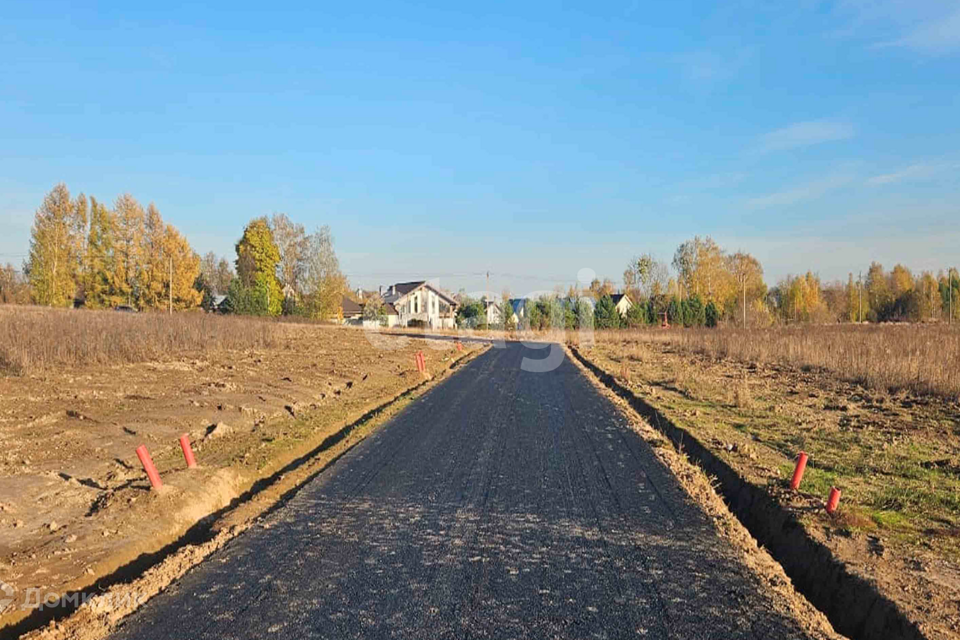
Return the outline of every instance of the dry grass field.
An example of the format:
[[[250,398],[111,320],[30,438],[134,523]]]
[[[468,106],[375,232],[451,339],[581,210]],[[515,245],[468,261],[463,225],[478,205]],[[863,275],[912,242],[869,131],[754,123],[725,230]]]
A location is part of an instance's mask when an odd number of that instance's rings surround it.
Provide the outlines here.
[[[827,369],[845,380],[859,383],[871,389],[895,392],[904,390],[923,395],[936,395],[955,400],[960,399],[960,327],[941,324],[903,324],[899,325],[808,325],[775,329],[748,330],[732,329],[651,333],[647,339],[665,341],[687,350],[712,356],[727,357],[758,364],[780,364]]]
[[[161,313],[122,313],[114,311],[79,311],[34,307],[0,306],[0,373],[29,374],[65,367],[135,363],[174,358],[184,354],[200,355],[230,349],[274,347],[279,343],[276,323],[245,318],[207,314],[200,311],[169,316]]]
[[[960,406],[956,400],[960,382],[960,329],[941,326],[865,326],[861,327],[810,327],[760,331],[658,330],[597,333],[595,347],[584,354],[722,458],[752,484],[763,487],[792,510],[844,560],[884,587],[896,600],[940,630],[960,631]],[[798,454],[803,449],[811,458],[799,494],[786,490]],[[843,491],[837,518],[827,517],[822,506],[832,485]],[[955,637],[934,633],[929,637]]]

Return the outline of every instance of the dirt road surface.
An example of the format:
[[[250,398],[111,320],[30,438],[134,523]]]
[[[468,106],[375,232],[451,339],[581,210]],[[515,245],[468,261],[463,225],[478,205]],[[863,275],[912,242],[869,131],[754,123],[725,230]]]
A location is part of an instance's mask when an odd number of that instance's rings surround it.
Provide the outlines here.
[[[115,634],[116,638],[215,638],[560,637],[725,638],[804,638],[803,626],[772,603],[764,579],[747,568],[650,447],[568,359],[547,374],[521,370],[522,358],[543,358],[547,352],[514,343],[487,352],[413,404],[265,519],[130,617]]]

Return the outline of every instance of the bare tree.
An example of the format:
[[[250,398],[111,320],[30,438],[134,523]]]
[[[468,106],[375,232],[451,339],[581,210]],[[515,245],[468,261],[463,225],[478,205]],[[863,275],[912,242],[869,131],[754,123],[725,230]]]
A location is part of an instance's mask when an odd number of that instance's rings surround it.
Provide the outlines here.
[[[307,261],[310,241],[302,224],[294,223],[285,213],[274,213],[270,220],[270,225],[276,245],[280,252],[280,261],[278,267],[278,274],[282,285],[289,286],[298,294],[304,293],[303,288],[308,266]]]
[[[339,312],[342,298],[347,288],[346,279],[340,271],[339,262],[334,249],[330,227],[324,226],[307,238],[307,249],[305,257],[306,273],[304,293],[312,316],[324,319],[332,318]]]

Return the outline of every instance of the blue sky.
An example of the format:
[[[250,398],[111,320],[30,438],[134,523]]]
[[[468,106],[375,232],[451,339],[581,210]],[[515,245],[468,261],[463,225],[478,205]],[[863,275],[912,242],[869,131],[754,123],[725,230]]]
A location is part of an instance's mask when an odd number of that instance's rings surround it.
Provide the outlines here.
[[[826,279],[843,278],[876,259],[890,266],[899,261],[919,271],[960,263],[960,125],[960,3],[928,0],[757,1],[641,3],[404,3],[375,1],[364,3],[157,4],[20,2],[6,5],[0,22],[0,262],[20,262],[27,250],[30,224],[42,197],[57,181],[109,202],[124,191],[157,204],[164,217],[184,231],[197,251],[230,254],[246,220],[280,210],[308,226],[331,225],[343,268],[356,286],[432,276],[451,289],[482,287],[488,270],[491,288],[520,294],[573,282],[582,267],[618,281],[630,256],[647,250],[669,261],[677,244],[695,234],[711,235],[727,249],[750,251],[763,262],[768,282],[810,268]]]

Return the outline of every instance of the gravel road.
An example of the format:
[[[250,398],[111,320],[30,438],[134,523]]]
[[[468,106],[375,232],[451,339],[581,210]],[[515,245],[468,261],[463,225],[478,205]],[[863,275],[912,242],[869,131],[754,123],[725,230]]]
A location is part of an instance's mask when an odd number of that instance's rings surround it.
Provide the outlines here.
[[[568,360],[546,374],[520,370],[522,358],[544,358],[545,351],[510,343],[506,348],[493,348],[418,400],[311,483],[257,527],[244,534],[130,617],[113,636],[117,638],[597,638],[627,637],[692,639],[803,638],[800,626],[770,603],[763,580],[751,572],[621,415]]]

